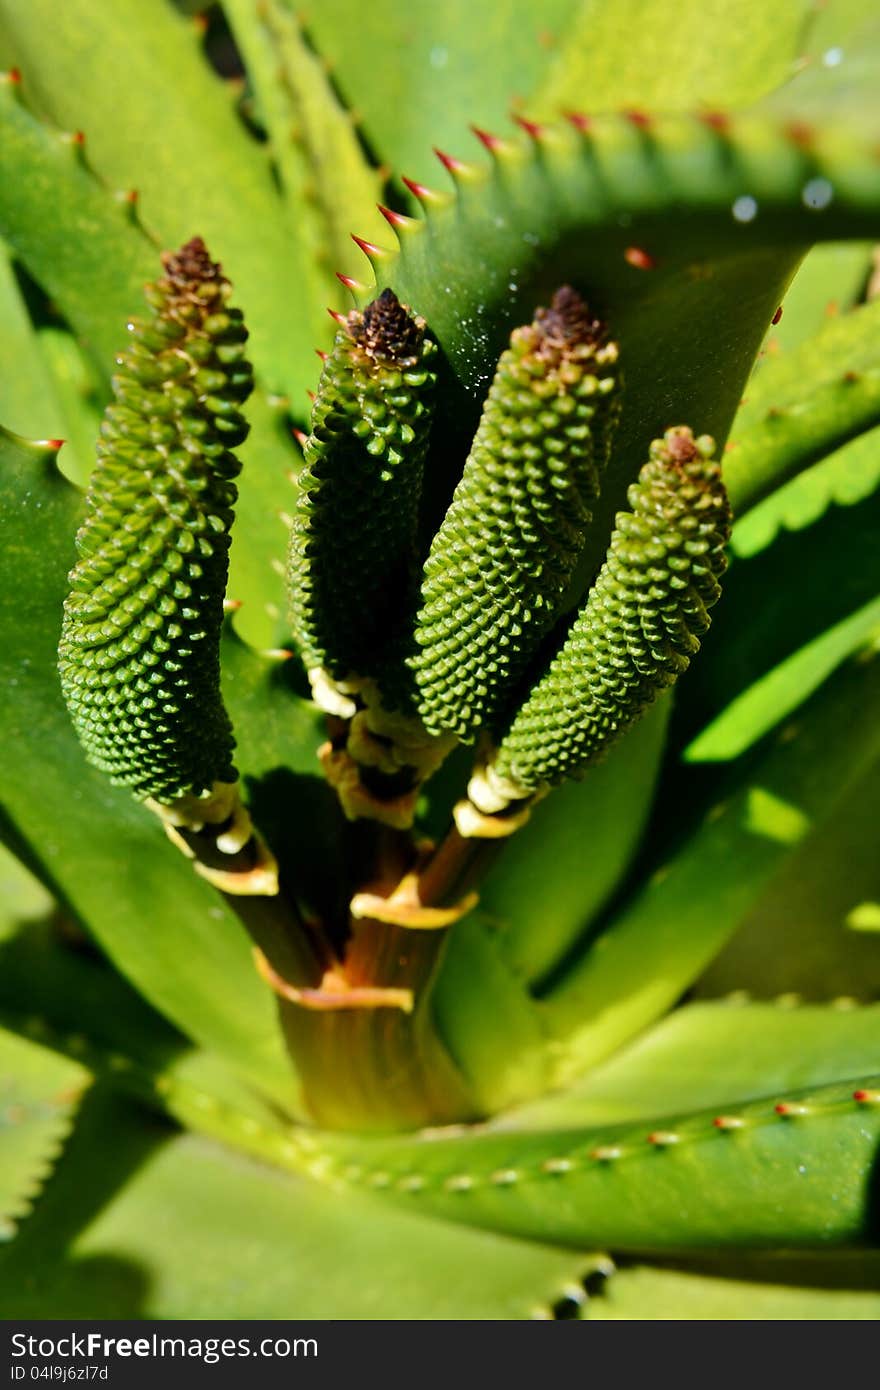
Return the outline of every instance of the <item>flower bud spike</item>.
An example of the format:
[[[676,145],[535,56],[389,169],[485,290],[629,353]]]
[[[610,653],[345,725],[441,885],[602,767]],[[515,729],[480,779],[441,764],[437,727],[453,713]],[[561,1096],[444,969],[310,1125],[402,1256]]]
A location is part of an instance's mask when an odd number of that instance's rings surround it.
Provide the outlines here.
[[[292,531],[288,576],[293,631],[309,672],[323,672],[331,684],[353,673],[369,676],[394,605],[407,585],[415,551],[418,503],[432,411],[437,349],[424,324],[387,288],[363,310],[338,317],[339,330],[322,372],[304,451],[306,467],[300,477],[301,494]],[[316,674],[317,690],[326,689]]]
[[[711,440],[679,425],[651,444],[650,457],[628,495],[630,510],[618,514],[606,560],[585,602],[571,623],[564,641],[518,711],[508,718],[495,747],[473,779],[468,792],[480,811],[496,813],[509,803],[586,771],[687,666],[709,624],[708,611],[720,595],[718,581],[726,566],[725,546],[730,534],[730,508]]]
[[[536,648],[554,621],[585,539],[619,410],[618,349],[580,295],[568,285],[556,291],[549,308],[538,308],[532,323],[516,329],[501,357],[461,479],[425,564],[410,648],[378,678],[386,703],[416,713],[432,736],[447,733],[468,741],[499,712]]]
[[[244,355],[247,335],[240,312],[228,305],[230,286],[198,237],[175,253],[163,253],[164,275],[145,289],[151,317],[131,320],[129,342],[118,355],[112,402],[103,419],[97,462],[86,496],[85,519],[77,537],[78,560],[71,574],[58,654],[63,694],[88,760],[160,814],[172,838],[211,826],[236,855],[248,844],[252,830],[238,796],[231,725],[220,694],[219,652],[238,461],[231,451],[249,432],[239,408],[252,389],[252,370]]]

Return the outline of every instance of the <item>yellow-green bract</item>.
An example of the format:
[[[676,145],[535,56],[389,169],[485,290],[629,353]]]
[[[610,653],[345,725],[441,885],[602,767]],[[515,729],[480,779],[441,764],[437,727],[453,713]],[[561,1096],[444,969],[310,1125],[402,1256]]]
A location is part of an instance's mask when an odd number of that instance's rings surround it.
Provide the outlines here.
[[[471,782],[471,797],[483,811],[497,811],[508,801],[582,773],[687,666],[709,624],[708,609],[718,600],[730,527],[730,509],[718,462],[713,461],[714,441],[683,426],[668,430],[663,439],[652,442],[649,460],[628,492],[630,511],[618,513],[607,557],[587,600],[574,619],[557,654],[505,729],[486,767]]]
[[[112,402],[102,422],[97,464],[87,491],[85,519],[77,537],[78,561],[71,574],[58,656],[63,693],[88,760],[140,797],[164,804],[235,780],[232,729],[219,692],[219,639],[228,566],[229,534],[240,464],[230,449],[245,439],[248,428],[238,409],[252,389],[252,370],[244,355],[247,335],[240,312],[227,304],[230,286],[198,237],[174,254],[163,254],[164,275],[145,291],[153,315],[129,322],[130,344],[118,355]]]

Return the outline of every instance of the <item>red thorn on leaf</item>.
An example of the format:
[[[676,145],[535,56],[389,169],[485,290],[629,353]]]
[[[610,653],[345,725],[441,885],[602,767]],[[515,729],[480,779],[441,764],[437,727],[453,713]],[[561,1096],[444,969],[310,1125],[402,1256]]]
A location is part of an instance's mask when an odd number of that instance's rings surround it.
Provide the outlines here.
[[[797,1116],[805,1113],[805,1107],[797,1103],[781,1101],[774,1106],[775,1113],[783,1117]]]
[[[347,288],[352,291],[363,290],[365,287],[358,281],[354,278],[337,271],[336,278]]]
[[[713,1125],[717,1128],[723,1130],[728,1130],[740,1128],[743,1124],[743,1120],[737,1116],[722,1115],[713,1118]]]
[[[699,118],[702,123],[714,131],[720,134],[726,133],[730,127],[730,119],[726,112],[712,110],[708,110],[699,113]]]
[[[725,443],[724,450],[725,453],[731,453],[738,447],[738,443],[734,441],[729,441]]]
[[[876,1090],[864,1088],[859,1088],[853,1092],[853,1099],[860,1104],[875,1104],[880,1103],[880,1090]]]
[[[504,143],[502,139],[479,127],[472,125],[470,128],[472,132],[490,153],[494,153],[503,147]]]
[[[382,255],[382,248],[369,241],[354,234],[351,234],[351,238],[363,253],[369,258]]]
[[[316,400],[316,393],[308,388],[306,393],[312,403]]]
[[[658,1147],[666,1147],[678,1143],[679,1136],[673,1132],[665,1131],[653,1131],[646,1136],[647,1142],[652,1145]]]
[[[443,165],[451,174],[455,175],[463,173],[467,169],[467,165],[462,161],[434,147],[433,152]]]
[[[568,111],[564,113],[565,118],[581,133],[585,133],[591,129],[592,125],[592,119],[584,113],[572,111]]]
[[[86,141],[85,133],[81,130],[77,130],[72,132],[70,137],[71,143],[80,147],[84,146]]]
[[[777,307],[777,308],[771,320],[771,324],[775,326],[781,321],[783,314],[783,306],[781,305]]]
[[[223,601],[223,608],[225,613],[231,613],[239,611],[243,605],[243,601],[239,599],[229,598],[225,598]]]
[[[65,439],[51,439],[46,441],[47,447],[56,452],[58,452],[65,443]]]
[[[846,384],[850,385],[858,383],[861,379],[860,373],[850,369],[843,374],[842,381]]]
[[[348,322],[347,317],[342,313],[329,307],[327,312],[335,322],[342,326],[347,326]]]
[[[646,113],[637,109],[628,109],[623,112],[625,119],[632,125],[638,129],[647,130],[652,125],[652,118]]]
[[[809,148],[815,141],[815,132],[813,127],[803,122],[794,121],[785,126],[784,133],[790,142],[801,148]]]
[[[651,270],[656,268],[656,261],[648,252],[641,248],[633,246],[625,249],[624,254],[624,258],[632,267],[642,270]]]
[[[308,438],[307,434],[298,428],[294,428],[292,431],[294,438],[301,448],[304,448],[307,442]]]
[[[316,348],[315,351],[316,355],[318,355],[322,362],[327,362],[329,354],[323,350]]]
[[[421,201],[435,201],[438,195],[432,190],[426,186],[418,182],[402,176],[402,182],[417,199]]]
[[[519,115],[514,115],[513,119],[518,126],[531,138],[538,141],[544,133],[545,128],[543,125]]]
[[[378,210],[392,228],[402,228],[407,227],[413,224],[414,219],[400,213],[381,204],[377,204]]]
[[[13,67],[6,72],[5,76],[8,83],[16,86],[22,84],[22,74],[19,68]]]

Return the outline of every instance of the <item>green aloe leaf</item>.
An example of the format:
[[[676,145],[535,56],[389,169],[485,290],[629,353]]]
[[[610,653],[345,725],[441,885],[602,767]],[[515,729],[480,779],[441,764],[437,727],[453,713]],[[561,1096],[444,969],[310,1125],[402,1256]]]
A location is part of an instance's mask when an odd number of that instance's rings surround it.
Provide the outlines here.
[[[286,1098],[290,1092],[271,996],[254,974],[247,938],[234,912],[169,844],[152,816],[88,768],[76,742],[53,675],[63,595],[79,511],[78,493],[57,474],[54,452],[2,434],[0,464],[3,528],[2,560],[0,564],[0,616],[6,636],[3,652],[3,735],[4,739],[3,800],[5,811],[43,873],[149,999],[193,1038],[215,1049],[264,1088]]]
[[[468,120],[491,127],[504,119],[512,105],[521,106],[546,71],[577,8],[577,0],[544,0],[539,9],[527,0],[498,0],[481,10],[478,24],[466,0],[447,0],[441,7],[427,0],[380,0],[359,10],[354,24],[349,0],[330,0],[307,13],[307,30],[330,65],[349,106],[361,112],[367,137],[398,172],[424,178],[429,170],[431,145],[458,148]]]
[[[870,243],[843,243],[816,247],[806,256],[782,304],[782,317],[770,328],[756,366],[771,365],[779,354],[786,355],[806,342],[832,318],[853,308],[864,291],[872,267],[872,247]]]
[[[224,7],[252,81],[286,200],[291,234],[302,243],[303,282],[316,343],[327,338],[325,305],[339,295],[334,272],[357,273],[361,267],[350,234],[355,228],[371,240],[381,239],[387,228],[376,206],[382,195],[382,175],[369,164],[359,141],[355,116],[340,104],[324,62],[308,45],[299,21],[280,0],[271,0],[259,7],[246,0],[225,0]]]
[[[799,55],[811,6],[804,0],[793,0],[774,12],[756,6],[748,0],[708,5],[697,0],[655,0],[648,8],[638,0],[581,0],[565,38],[533,100],[535,113],[542,116],[568,109],[587,109],[592,112],[648,102],[657,109],[682,110],[701,102],[709,106],[740,107],[788,79]]]
[[[41,351],[41,345],[16,279],[11,258],[0,243],[0,417],[15,431],[27,437],[66,438],[67,422],[53,376]]]
[[[72,1122],[81,1093],[89,1081],[88,1074],[76,1063],[19,1038],[0,1028],[0,1242],[15,1235],[17,1221],[27,1214],[52,1169]]]
[[[560,1094],[543,1097],[505,1117],[503,1126],[526,1130],[653,1121],[667,1114],[726,1107],[814,1086],[821,1086],[862,1073],[874,1063],[880,1007],[855,1007],[852,999],[836,1005],[807,1005],[790,994],[768,1003],[748,1002],[740,997],[690,1004],[675,1011],[613,1057],[587,1073]]]
[[[560,1296],[591,1264],[590,1257],[510,1238],[450,1227],[385,1208],[359,1196],[340,1204],[337,1194],[233,1155],[204,1140],[177,1136],[127,1103],[102,1097],[86,1111],[59,1169],[13,1251],[0,1261],[5,1317],[49,1317],[61,1307],[72,1317],[200,1318],[209,1317],[359,1319],[527,1319]],[[106,1134],[114,1134],[113,1154],[106,1154]]]
[[[876,349],[880,322],[880,303],[875,302],[829,320],[801,346],[765,364],[746,388],[746,398],[736,418],[728,447],[726,476],[740,511],[745,511],[792,476],[880,422],[880,355]]]
[[[654,1268],[639,1264],[623,1267],[603,1282],[598,1296],[589,1300],[580,1316],[598,1320],[775,1320],[876,1320],[880,1314],[880,1263],[872,1252],[851,1257],[821,1256],[794,1262],[776,1257],[738,1265],[735,1272],[711,1262],[680,1267]]]
[[[873,714],[880,663],[867,657],[844,665],[805,705],[795,726],[765,744],[759,757],[741,759],[728,785],[686,841],[645,882],[549,988],[544,997],[546,1026],[565,1042],[568,1056],[560,1066],[566,1080],[588,1063],[596,1063],[663,1013],[700,974],[759,898],[761,892],[811,831],[819,832],[845,794],[858,782],[867,760],[876,756],[878,732]]]
[[[536,807],[528,824],[517,834],[516,843],[492,868],[481,890],[481,909],[498,941],[498,949],[514,975],[531,985],[550,973],[609,900],[623,880],[644,832],[662,757],[670,707],[668,700],[660,701],[582,782],[565,784]],[[547,863],[553,864],[552,887],[548,887],[545,876]],[[443,990],[442,974],[437,989]]]
[[[331,1153],[325,1172],[359,1189],[379,1191],[407,1208],[451,1220],[581,1247],[588,1244],[620,1250],[698,1249],[702,1247],[825,1247],[869,1240],[874,1228],[876,1163],[880,1141],[880,1091],[877,1078],[856,1077],[852,1081],[680,1118],[664,1119],[661,1127],[627,1126],[528,1133],[510,1131],[432,1140],[326,1141]]]
[[[130,215],[132,206],[115,198],[88,170],[70,140],[32,117],[19,101],[14,83],[0,80],[0,235],[4,236],[86,346],[99,370],[109,376],[117,353],[124,344],[127,319],[143,307],[143,285],[155,277],[159,250]],[[283,599],[279,567],[287,544],[281,509],[293,495],[286,479],[296,456],[280,413],[280,404],[258,388],[249,405],[250,434],[242,451],[244,470],[240,491],[236,537],[231,556],[230,594],[246,605],[239,623],[253,642],[268,646],[276,637]],[[65,220],[46,219],[47,201],[65,206]],[[77,225],[77,237],[70,237],[69,224]]]
[[[198,32],[164,3],[125,0],[97,12],[84,0],[73,0],[59,12],[52,4],[38,0],[24,9],[13,3],[0,5],[0,20],[12,44],[29,93],[44,114],[61,127],[84,130],[94,166],[116,187],[138,189],[147,223],[169,247],[179,245],[200,233],[223,264],[253,325],[253,353],[258,370],[271,390],[302,390],[309,382],[296,375],[308,362],[312,347],[310,327],[296,311],[300,267],[273,183],[266,153],[247,135],[226,92],[200,52]]]
[[[880,519],[880,489],[865,498],[844,504],[826,498],[831,480],[815,479],[817,498],[790,499],[792,528],[779,529],[772,542],[754,553],[738,554],[738,532],[734,532],[734,559],[724,585],[724,601],[688,681],[683,683],[678,708],[680,737],[688,743],[686,757],[693,761],[726,760],[740,755],[802,703],[852,650],[865,643],[880,621],[873,541]],[[801,523],[796,508],[812,509],[818,504],[819,516]],[[876,470],[877,459],[867,459],[868,466]],[[773,525],[773,518],[766,517],[761,527]],[[872,447],[880,447],[880,431]]]
[[[809,835],[754,905],[735,934],[695,987],[702,997],[744,989],[759,999],[792,992],[808,1000],[843,998],[870,1000],[880,999],[880,934],[859,927],[870,922],[880,900],[880,879],[876,851],[876,827],[880,813],[880,764],[870,760],[866,749],[865,770],[828,821]]]

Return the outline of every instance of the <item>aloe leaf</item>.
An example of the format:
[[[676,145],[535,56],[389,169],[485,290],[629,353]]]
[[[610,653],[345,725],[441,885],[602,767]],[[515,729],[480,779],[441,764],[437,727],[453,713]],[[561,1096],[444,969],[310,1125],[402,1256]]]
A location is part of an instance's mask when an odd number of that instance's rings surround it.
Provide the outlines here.
[[[728,448],[726,476],[737,510],[744,512],[789,478],[880,422],[880,358],[876,342],[880,327],[880,303],[872,303],[829,321],[809,341],[766,364],[746,388],[746,398],[736,418]]]
[[[252,352],[258,370],[271,390],[303,390],[309,383],[301,375],[312,351],[311,329],[297,311],[300,269],[273,183],[266,153],[248,137],[219,81],[201,55],[196,28],[176,15],[169,4],[123,0],[97,13],[87,0],[73,0],[59,12],[50,0],[36,0],[25,9],[13,3],[0,5],[0,18],[12,43],[29,92],[45,114],[62,127],[84,130],[95,167],[118,188],[138,188],[146,221],[168,246],[180,245],[194,235],[203,235],[233,282],[253,328]],[[102,81],[92,80],[99,68]]]
[[[92,361],[87,358],[70,332],[54,325],[42,325],[37,332],[39,347],[46,363],[63,413],[63,434],[67,446],[62,452],[59,463],[65,475],[78,486],[85,487],[95,462],[95,446],[103,410],[107,402],[106,383],[99,376]]]
[[[254,972],[247,938],[230,906],[168,845],[155,819],[89,769],[77,746],[53,676],[62,602],[79,510],[78,494],[56,472],[53,452],[3,434],[0,479],[4,527],[0,576],[0,624],[5,634],[3,652],[4,807],[46,876],[145,995],[189,1035],[214,1050],[275,1095],[289,1095],[288,1069],[280,1048],[271,996]]]
[[[880,1006],[856,1007],[854,1000],[841,1000],[838,1005],[808,1005],[790,993],[768,1003],[748,1002],[738,995],[718,1001],[689,1004],[672,1013],[631,1044],[557,1095],[549,1095],[509,1113],[500,1123],[503,1127],[529,1130],[654,1121],[666,1115],[713,1108],[720,1110],[752,1100],[831,1083],[862,1073],[875,1063]]]
[[[0,1258],[0,1279],[5,1317],[50,1317],[61,1307],[72,1317],[197,1318],[201,1317],[288,1318],[293,1308],[299,1318],[527,1319],[571,1285],[590,1262],[587,1256],[515,1239],[451,1227],[381,1207],[357,1195],[341,1204],[337,1194],[230,1154],[205,1140],[173,1135],[127,1103],[104,1098],[85,1114],[59,1169],[15,1247]],[[106,1154],[106,1134],[114,1134],[113,1155]]]
[[[88,1074],[76,1063],[19,1038],[0,1028],[0,1242],[15,1235],[17,1222],[27,1214],[51,1170],[71,1126],[81,1092],[89,1082]]]
[[[502,0],[481,8],[478,24],[468,0],[447,0],[441,7],[428,0],[380,0],[359,10],[354,24],[349,0],[328,0],[307,13],[307,30],[326,60],[349,105],[361,113],[368,139],[397,170],[422,177],[429,165],[431,146],[459,142],[467,120],[492,128],[504,119],[512,103],[522,104],[545,72],[577,7],[576,0],[544,0],[539,10],[527,0]]]
[[[761,339],[804,248],[815,237],[865,236],[878,220],[879,178],[859,148],[858,123],[849,115],[806,151],[787,128],[757,112],[733,117],[721,133],[700,117],[597,117],[586,130],[555,127],[492,145],[492,168],[452,165],[457,195],[448,207],[426,199],[427,221],[400,226],[400,260],[383,262],[377,274],[428,318],[449,360],[446,403],[430,469],[435,517],[445,505],[455,479],[451,461],[462,457],[485,383],[487,358],[493,360],[512,324],[527,317],[565,278],[594,300],[620,342],[630,400],[639,400],[639,413],[625,409],[592,543],[587,544],[572,597],[599,565],[612,516],[642,461],[648,441],[676,419],[693,421],[723,441]],[[836,196],[820,210],[804,205],[805,188],[827,175],[835,180]]]
[[[781,532],[801,530],[812,525],[832,506],[851,507],[866,500],[880,485],[880,427],[864,433],[785,484],[760,503],[735,525],[732,540],[733,556],[749,559],[770,545]]]
[[[818,246],[809,253],[799,269],[782,305],[782,318],[771,326],[756,365],[772,364],[779,354],[785,354],[801,346],[831,318],[852,309],[864,290],[870,274],[872,262],[872,244],[855,242]]]
[[[37,921],[49,914],[54,900],[37,878],[31,874],[10,849],[0,843],[0,920],[0,943],[4,943],[8,937],[14,935],[21,924],[31,921]]]
[[[130,215],[132,205],[117,201],[84,166],[72,141],[33,118],[18,101],[14,84],[0,80],[0,231],[88,348],[98,368],[109,375],[124,338],[127,319],[143,305],[143,285],[156,274],[158,250]],[[250,435],[242,450],[244,470],[240,491],[236,537],[231,556],[230,595],[247,604],[239,622],[251,640],[266,645],[275,640],[282,604],[281,575],[271,566],[273,557],[280,564],[286,548],[286,532],[281,518],[287,473],[296,458],[278,407],[258,388],[249,405]],[[46,218],[46,207],[60,202],[65,208],[65,219]],[[70,237],[69,225],[76,225],[77,237]]]
[[[561,1077],[569,1079],[588,1063],[595,1064],[665,1011],[696,978],[743,920],[765,886],[808,833],[825,822],[843,795],[859,780],[866,759],[876,755],[878,732],[871,708],[880,678],[880,662],[858,659],[841,668],[805,705],[796,726],[764,746],[762,757],[742,760],[730,785],[678,851],[626,902],[607,928],[575,959],[544,996],[546,1026],[567,1043],[568,1059],[561,1062]]]
[[[880,601],[879,597],[853,612],[809,642],[756,681],[745,691],[730,702],[722,711],[686,748],[687,761],[696,762],[723,760],[739,756],[798,708],[801,704],[844,659],[880,633]]]
[[[562,109],[581,109],[586,95],[591,112],[648,102],[657,109],[678,110],[700,103],[728,108],[744,105],[785,81],[791,75],[804,38],[805,22],[812,8],[805,0],[795,0],[773,11],[742,0],[710,8],[696,0],[655,0],[648,8],[638,0],[582,0],[565,37],[532,103],[536,115],[551,115]]]
[[[796,1260],[775,1257],[738,1266],[735,1274],[719,1263],[661,1268],[639,1265],[624,1267],[602,1282],[599,1295],[585,1303],[583,1317],[598,1320],[668,1320],[685,1321],[772,1320],[776,1321],[875,1320],[880,1316],[880,1263],[873,1252],[851,1257],[827,1256]]]
[[[8,426],[26,437],[66,437],[66,423],[54,382],[40,349],[40,344],[15,276],[11,259],[0,243],[0,418],[8,422]]]
[[[864,772],[828,821],[807,838],[754,905],[735,934],[695,987],[698,994],[705,997],[742,989],[760,998],[791,992],[807,1000],[846,999],[875,1000],[880,998],[880,934],[859,928],[880,901],[880,879],[876,851],[876,828],[880,814],[880,767],[866,752]]]
[[[360,145],[354,116],[339,103],[323,60],[308,47],[299,20],[278,0],[256,7],[248,0],[227,0],[224,6],[256,93],[288,207],[290,232],[303,242],[304,284],[307,288],[316,343],[327,338],[325,305],[339,294],[333,271],[355,273],[361,268],[350,235],[355,228],[371,240],[381,239],[387,228],[376,207],[382,195],[382,176],[370,166]]]
[[[622,881],[639,843],[648,817],[663,750],[670,706],[667,700],[659,702],[610,753],[582,782],[567,783],[536,807],[528,824],[518,833],[515,845],[492,866],[481,890],[480,908],[497,940],[499,953],[514,976],[528,986],[548,974],[601,910]],[[453,970],[456,940],[452,940],[436,989],[441,996],[448,971]],[[552,884],[546,883],[546,863],[553,864]]]
[[[326,1140],[330,1157],[324,1173],[360,1189],[379,1191],[408,1209],[523,1236],[577,1246],[596,1245],[616,1251],[717,1248],[824,1247],[857,1243],[870,1237],[876,1214],[874,1184],[880,1132],[880,1091],[877,1078],[855,1078],[848,1082],[740,1105],[722,1113],[711,1111],[663,1121],[662,1127],[635,1126],[528,1133],[517,1131],[460,1136],[454,1139]]]

